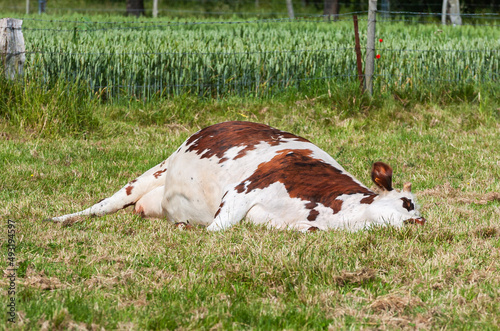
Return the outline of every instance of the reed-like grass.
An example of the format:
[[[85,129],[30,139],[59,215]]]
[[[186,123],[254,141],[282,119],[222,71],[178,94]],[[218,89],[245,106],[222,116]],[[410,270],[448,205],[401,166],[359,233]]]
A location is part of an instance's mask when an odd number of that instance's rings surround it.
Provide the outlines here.
[[[83,136],[98,128],[99,122],[94,113],[97,100],[89,94],[87,85],[79,81],[69,82],[59,79],[54,81],[50,88],[37,79],[25,81],[20,80],[12,81],[8,80],[0,73],[0,117],[0,123],[6,123],[10,129],[16,128],[18,132],[38,137],[68,135]]]
[[[93,18],[93,22],[74,15],[51,21],[26,20],[23,25],[27,52],[27,74],[48,83],[62,77],[68,81],[84,80],[103,97],[147,97],[189,94],[207,97],[223,97],[230,95],[274,96],[287,90],[326,92],[328,83],[342,86],[357,81],[353,26],[349,16],[338,22],[325,22],[321,19],[292,22],[285,20],[264,21],[250,18],[249,23],[223,24],[232,21],[204,20],[202,24],[193,24],[193,20],[146,19],[142,22],[121,17]],[[469,86],[476,90],[481,88],[496,89],[500,61],[498,40],[500,33],[494,26],[468,26],[454,27],[429,24],[382,22],[378,26],[377,49],[375,93],[409,90],[428,94]],[[366,21],[361,17],[360,30],[362,47],[365,43]]]

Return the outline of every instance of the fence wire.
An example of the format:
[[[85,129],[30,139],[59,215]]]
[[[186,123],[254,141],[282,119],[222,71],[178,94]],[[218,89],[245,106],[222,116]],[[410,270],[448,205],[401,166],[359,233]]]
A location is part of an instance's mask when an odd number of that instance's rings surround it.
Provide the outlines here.
[[[166,13],[212,16],[249,16],[257,14],[263,16],[286,16],[288,12],[282,11],[269,11],[269,3],[263,1],[260,6],[257,6],[255,0],[237,0],[221,5],[220,0],[179,0],[173,1],[163,2],[158,9],[159,14]],[[49,13],[58,12],[75,12],[80,13],[84,12],[99,13],[117,13],[124,14],[132,11],[125,8],[124,4],[117,4],[113,8],[101,7],[59,7],[52,6],[49,1],[46,9]],[[409,10],[419,10],[424,14],[432,10],[441,9],[442,2],[410,2],[393,8]],[[462,6],[462,9],[472,8],[476,10],[495,10],[500,8],[500,4],[491,2],[490,4],[485,4],[469,3]],[[341,8],[360,8],[367,9],[367,1],[363,2],[345,2],[339,1],[338,4]],[[321,10],[322,8],[315,6],[311,4],[308,6],[294,4],[297,9],[296,15],[307,15],[300,10]],[[21,2],[17,5],[11,4],[3,6],[3,10],[18,11],[26,11],[26,5]],[[145,8],[143,12],[152,13],[152,8]],[[201,8],[196,10],[185,8]],[[398,11],[402,13],[406,13],[409,11]],[[31,7],[36,10],[36,5]],[[277,7],[281,9],[285,5]],[[212,10],[214,9],[221,8],[220,10]],[[272,8],[277,8],[275,4]]]

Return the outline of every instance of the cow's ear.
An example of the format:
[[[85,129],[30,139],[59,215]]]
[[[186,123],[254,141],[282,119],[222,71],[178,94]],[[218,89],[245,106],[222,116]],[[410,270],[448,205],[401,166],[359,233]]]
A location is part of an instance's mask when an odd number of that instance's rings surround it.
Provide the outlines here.
[[[384,191],[389,191],[393,190],[392,185],[392,168],[388,165],[382,162],[375,162],[372,169],[371,176],[374,183]]]

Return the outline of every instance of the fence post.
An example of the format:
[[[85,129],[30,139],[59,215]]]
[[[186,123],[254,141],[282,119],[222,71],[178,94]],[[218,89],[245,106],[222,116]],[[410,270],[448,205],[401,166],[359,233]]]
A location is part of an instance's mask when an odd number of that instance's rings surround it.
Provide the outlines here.
[[[153,18],[157,18],[158,14],[158,0],[153,0],[153,5],[152,14]]]
[[[390,0],[382,0],[381,6],[381,10],[383,11],[382,15],[384,19],[385,18],[389,17],[390,5]]]
[[[442,8],[442,12],[441,21],[442,25],[446,25],[446,18],[448,10],[448,2],[447,0],[443,0]]]
[[[450,20],[453,26],[454,25],[462,25],[462,20],[460,14],[460,7],[459,0],[451,0],[449,1],[450,9]]]
[[[16,75],[22,76],[23,72],[23,67],[25,60],[25,47],[24,40],[21,28],[23,20],[8,18],[0,19],[0,55],[1,65],[5,71],[6,77],[9,79],[13,80]]]
[[[286,0],[287,9],[289,18],[292,19],[294,19],[294,12],[293,7],[292,0]]]
[[[46,5],[46,0],[38,0],[39,8],[39,15],[43,13],[45,13]]]
[[[367,31],[367,44],[365,66],[365,87],[369,94],[373,96],[373,79],[374,69],[375,47],[376,19],[377,0],[369,0],[368,24]]]

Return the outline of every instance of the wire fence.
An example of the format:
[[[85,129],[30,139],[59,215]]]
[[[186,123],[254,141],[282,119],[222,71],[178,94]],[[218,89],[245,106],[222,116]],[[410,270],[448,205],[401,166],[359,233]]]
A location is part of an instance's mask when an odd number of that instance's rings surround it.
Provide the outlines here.
[[[83,25],[87,25],[91,24],[96,25],[114,25],[113,29],[117,29],[119,25],[142,25],[146,28],[152,25],[158,26],[179,25],[229,24],[236,24],[265,23],[274,22],[293,22],[297,23],[304,22],[341,21],[352,21],[352,15],[367,15],[369,11],[353,11],[344,13],[332,15],[328,15],[316,14],[318,15],[306,14],[293,18],[283,17],[279,18],[242,20],[233,21],[229,20],[193,21],[191,19],[182,21],[172,21],[163,19],[160,21],[155,20],[147,21],[142,20],[114,21],[69,20],[64,20],[36,18],[31,17],[21,18],[24,20],[55,23],[71,23]],[[417,23],[425,22],[428,23],[440,23],[442,12],[412,12],[388,11],[378,10],[377,12],[382,17],[377,20],[378,22],[407,21]],[[500,19],[500,13],[489,13],[469,14],[463,13],[459,15],[464,19],[462,25],[476,25],[475,21],[484,21],[488,23],[483,25],[497,26]],[[418,20],[419,18],[434,19],[426,21]]]
[[[284,11],[284,2],[272,1],[240,0],[225,1],[215,0],[163,0],[158,9],[159,15],[177,15],[226,16],[253,16],[257,14],[261,16],[287,16],[288,12]],[[61,2],[52,0],[44,5],[47,13],[82,13],[125,14],[135,10],[127,9],[124,2],[104,2],[100,5],[93,4],[82,7],[69,6],[67,1]],[[424,13],[441,10],[442,2],[415,1],[411,2],[392,4],[392,8],[401,12],[419,11]],[[323,10],[323,1],[297,1],[294,5],[297,11],[296,16],[306,15]],[[500,4],[493,2],[487,4],[462,2],[461,10],[465,13],[472,11],[496,11],[500,10]],[[26,12],[26,4],[20,1],[16,3],[0,1],[0,7],[7,11]],[[367,1],[338,1],[339,8],[356,8],[360,10],[368,10]],[[149,2],[143,12],[150,16],[153,10]],[[31,11],[36,12],[38,8],[37,2],[32,0]]]
[[[125,98],[147,98],[186,94],[194,94],[207,97],[222,97],[235,94],[241,95],[272,96],[287,90],[319,92],[328,87],[358,83],[352,14],[360,15],[361,45],[366,45],[366,12],[350,12],[329,21],[322,15],[311,15],[298,19],[207,20],[203,21],[169,20],[148,20],[86,21],[67,19],[24,18],[23,28],[26,44],[26,57],[25,74],[28,79],[42,79],[48,86],[61,79],[80,82],[88,86],[96,95],[110,99]],[[468,18],[486,18],[486,24],[472,23],[459,27],[443,26],[439,24],[421,24],[416,20],[406,20],[401,17],[423,16],[416,12],[387,12],[382,13],[389,19],[378,19],[377,34],[375,81],[378,90],[403,89],[440,89],[462,85],[484,84],[497,89],[500,64],[500,34],[497,24],[500,17],[494,13],[464,15],[464,22]],[[433,17],[438,13],[425,13],[424,16]]]

